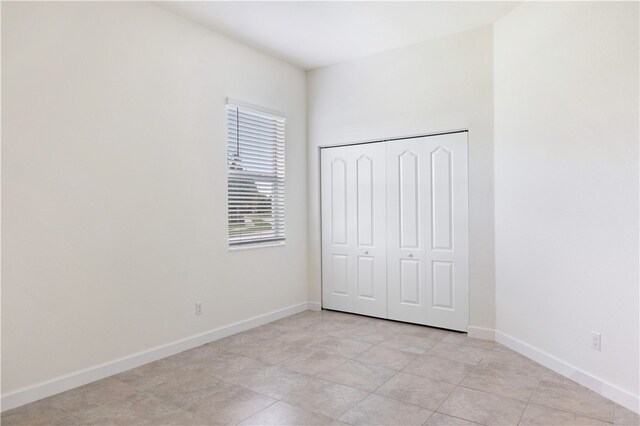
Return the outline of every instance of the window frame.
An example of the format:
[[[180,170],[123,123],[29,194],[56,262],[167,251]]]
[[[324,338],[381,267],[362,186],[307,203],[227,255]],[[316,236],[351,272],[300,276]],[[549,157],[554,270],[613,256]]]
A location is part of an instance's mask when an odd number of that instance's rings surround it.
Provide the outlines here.
[[[282,246],[286,245],[287,236],[286,229],[286,161],[285,157],[286,139],[286,115],[277,111],[227,98],[226,110],[227,146],[227,243],[229,251]],[[274,152],[273,156],[274,160],[272,177],[273,189],[268,193],[271,198],[270,221],[275,229],[272,235],[266,235],[262,238],[257,234],[247,233],[248,237],[254,235],[253,239],[245,242],[234,240],[232,233],[232,204],[235,197],[239,196],[231,191],[232,179],[243,175],[243,173],[232,173],[233,143],[242,151],[241,127],[237,125],[234,138],[230,120],[233,114],[232,110],[236,111],[236,122],[239,123],[241,113],[264,120],[274,120],[274,126],[279,125],[275,122],[281,122],[282,130],[282,138],[274,137],[272,143]],[[248,179],[254,179],[257,173],[255,170],[246,172]],[[235,154],[241,163],[243,156],[239,154]],[[279,207],[274,207],[275,202],[279,203]],[[263,158],[258,161],[265,161]]]

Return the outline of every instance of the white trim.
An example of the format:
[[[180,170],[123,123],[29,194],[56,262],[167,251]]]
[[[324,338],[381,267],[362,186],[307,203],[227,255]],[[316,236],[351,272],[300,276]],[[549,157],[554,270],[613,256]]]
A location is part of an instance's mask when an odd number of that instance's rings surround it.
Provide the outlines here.
[[[486,340],[495,341],[496,333],[495,329],[477,326],[473,326],[469,325],[468,328],[468,336],[474,338]]]
[[[304,302],[224,326],[163,345],[139,352],[111,361],[62,376],[34,385],[22,388],[2,396],[0,405],[2,412],[62,392],[111,376],[178,353],[268,323],[309,309],[309,304]]]
[[[239,251],[257,249],[262,248],[279,247],[286,246],[286,241],[279,241],[277,242],[265,242],[261,243],[259,242],[250,244],[246,244],[230,245],[228,248],[229,251]]]
[[[232,106],[249,109],[254,111],[271,117],[276,119],[283,120],[287,120],[287,114],[283,112],[276,110],[264,107],[230,98],[226,98],[227,106]]]
[[[414,134],[402,136],[392,136],[380,139],[374,139],[359,141],[346,141],[328,144],[329,145],[318,145],[319,150],[354,145],[359,145],[375,143],[386,142],[401,141],[407,139],[412,139],[426,137],[445,135],[458,133],[469,132],[468,128],[463,128],[459,129],[455,129],[444,131],[431,132]]]
[[[314,311],[321,311],[322,307],[321,303],[319,302],[308,302],[308,309]]]
[[[500,331],[496,331],[496,341],[546,367],[586,387],[608,399],[637,413],[640,413],[640,397],[620,388],[619,387],[582,370],[544,351]]]

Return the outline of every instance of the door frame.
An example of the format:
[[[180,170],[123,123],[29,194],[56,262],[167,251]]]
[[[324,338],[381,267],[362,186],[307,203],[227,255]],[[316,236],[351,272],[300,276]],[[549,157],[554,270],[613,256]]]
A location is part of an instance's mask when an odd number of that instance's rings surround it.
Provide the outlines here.
[[[467,133],[467,180],[469,180],[469,167],[470,161],[468,141],[469,139],[469,129],[462,128],[454,130],[425,133],[371,140],[321,145],[317,147],[317,154],[318,185],[317,189],[318,199],[318,211],[320,244],[319,250],[320,262],[320,310],[324,309],[323,284],[323,265],[322,229],[322,195],[321,150],[348,146],[387,142],[435,136],[463,133]],[[471,299],[470,295],[471,291],[471,280],[469,275],[468,290],[469,288],[469,315],[471,311]],[[470,194],[470,186],[467,185],[468,189],[467,198],[467,202],[469,202]],[[469,214],[467,214],[467,229],[469,225]],[[467,243],[469,243],[469,233],[467,233]],[[467,258],[467,265],[469,262],[469,255]],[[468,322],[470,325],[470,317]]]

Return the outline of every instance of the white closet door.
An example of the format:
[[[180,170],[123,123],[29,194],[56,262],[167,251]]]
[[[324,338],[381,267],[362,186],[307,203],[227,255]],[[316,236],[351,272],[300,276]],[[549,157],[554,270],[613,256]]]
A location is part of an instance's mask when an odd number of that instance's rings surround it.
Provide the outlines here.
[[[387,170],[387,194],[388,216],[387,235],[388,257],[388,317],[392,319],[464,331],[468,328],[468,227],[467,132],[386,142]]]
[[[322,233],[322,261],[323,307],[338,310],[386,318],[387,313],[386,260],[386,247],[385,150],[384,144],[367,144],[323,149],[321,153]]]

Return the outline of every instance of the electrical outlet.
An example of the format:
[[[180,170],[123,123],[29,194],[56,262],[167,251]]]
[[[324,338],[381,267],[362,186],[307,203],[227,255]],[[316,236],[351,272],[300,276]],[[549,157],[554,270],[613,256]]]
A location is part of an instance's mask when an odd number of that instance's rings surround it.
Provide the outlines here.
[[[202,315],[203,311],[203,309],[202,302],[196,302],[196,312],[195,310],[196,315]]]
[[[592,332],[592,337],[591,342],[592,349],[599,351],[601,351],[601,334],[596,332]]]

